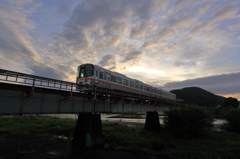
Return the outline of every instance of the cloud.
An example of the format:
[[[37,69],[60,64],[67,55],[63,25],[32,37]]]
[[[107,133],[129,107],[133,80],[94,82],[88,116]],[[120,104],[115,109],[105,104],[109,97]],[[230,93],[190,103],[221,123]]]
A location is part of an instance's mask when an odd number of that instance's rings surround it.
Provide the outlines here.
[[[64,73],[63,75],[62,71],[55,69],[51,67],[47,66],[43,64],[38,64],[36,65],[31,65],[31,68],[32,74],[39,76],[50,78],[58,79],[59,80],[63,80],[64,78]]]
[[[122,39],[120,36],[113,36],[115,37],[110,37],[107,41],[108,46],[113,47],[114,47],[118,46]]]
[[[103,38],[101,41],[97,41],[94,46],[96,50],[97,49],[101,50],[112,47],[116,47],[121,43],[122,39],[122,37],[120,36],[113,36],[109,37],[109,38],[105,40]]]
[[[184,16],[182,17],[176,17],[173,19],[168,23],[169,27],[171,27],[175,29],[179,28],[180,27],[185,27],[183,28],[189,27],[194,19],[189,17],[190,16]]]
[[[24,59],[24,61],[27,60],[32,60],[36,61],[40,59],[39,55],[37,53],[33,47],[31,45],[30,39],[31,41],[31,39],[26,32],[18,28],[15,24],[4,19],[1,19],[0,17],[0,26],[1,30],[0,43],[0,55],[5,58],[10,60],[10,59],[16,62],[20,62],[19,61]]]
[[[176,17],[170,20],[163,28],[158,31],[158,33],[156,33],[155,37],[156,39],[160,39],[163,40],[161,39],[167,40],[172,39],[175,34],[179,33],[180,29],[190,27],[190,26],[194,20],[194,18],[190,18],[189,16],[184,16],[182,17]]]
[[[149,42],[144,42],[144,43],[141,48],[150,48],[158,46],[164,45],[166,44],[162,42],[152,41],[147,41]]]
[[[236,39],[239,41],[240,40],[240,36]]]
[[[34,21],[32,21],[27,18],[27,14],[20,9],[18,9],[18,7],[11,6],[0,2],[0,16],[2,19],[9,20],[12,22],[14,22],[18,25],[20,26],[18,27],[23,27],[25,29],[33,29],[35,26],[33,22]]]
[[[175,36],[175,31],[171,28],[169,27],[166,27],[162,28],[157,34],[156,32],[155,38],[161,40],[168,40],[172,38],[173,38],[174,34]]]
[[[84,59],[72,59],[64,61],[58,59],[54,59],[54,57],[50,56],[51,57],[47,58],[43,61],[35,61],[29,62],[27,63],[28,69],[27,67],[28,72],[30,72],[35,75],[50,78],[72,82],[75,82],[76,78],[77,67],[81,64],[84,63],[83,60]]]
[[[209,9],[211,5],[209,4],[207,4],[203,7],[198,9],[199,14],[205,14]]]
[[[167,52],[172,51],[178,48],[180,46],[177,44],[172,44],[170,45],[166,48],[165,48],[162,50]]]
[[[103,49],[107,48],[107,45],[102,41],[97,41],[95,44],[95,48],[100,50]]]
[[[69,15],[71,13],[73,5],[75,4],[73,3],[77,1],[75,0],[67,0],[69,1],[63,0],[56,0],[58,1],[54,2],[55,7],[56,5],[55,9],[57,12],[58,13],[64,15]]]
[[[178,12],[178,11],[183,9],[189,5],[192,1],[193,0],[175,0],[174,7],[167,12],[167,16],[171,16]]]
[[[235,93],[237,94],[227,94],[223,96],[227,98],[229,97],[232,97],[238,99],[239,102],[240,100],[240,93]]]
[[[200,32],[203,31],[209,31],[213,29],[217,26],[216,22],[222,21],[228,19],[234,19],[238,17],[237,15],[239,8],[232,5],[227,5],[229,6],[226,6],[217,11],[214,15],[210,17],[207,21],[203,22],[198,21],[195,25],[191,27],[190,33],[183,37],[186,38],[184,39],[189,38],[195,36]]]
[[[237,18],[237,17],[236,13],[237,14],[239,9],[238,8],[238,7],[230,5],[228,6],[227,6],[219,10],[215,15],[211,17],[209,21],[215,22],[213,21],[219,21],[227,19],[233,19]]]
[[[212,23],[208,22],[202,22],[204,23],[200,22],[198,22],[193,26],[192,27],[189,34],[188,34],[183,38],[189,38],[195,36],[196,36],[197,33],[201,31],[205,31],[203,30],[207,31],[211,30],[216,26]]]
[[[103,0],[83,0],[82,2],[75,6],[69,18],[64,22],[62,31],[53,34],[56,40],[54,52],[58,54],[66,54],[68,53],[76,55],[80,55],[85,52],[92,51],[92,49],[96,49],[93,51],[102,50],[111,47],[116,47],[121,44],[127,37],[129,33],[131,38],[142,38],[148,36],[148,31],[152,30],[157,29],[157,24],[152,20],[151,15],[160,11],[165,10],[166,2],[161,3],[157,0],[152,0],[148,1],[144,0],[138,0],[137,5],[135,0],[124,1],[118,0],[113,1]],[[137,20],[137,23],[131,24],[132,20]]]
[[[118,52],[122,55],[124,55],[135,49],[136,48],[132,45],[129,46],[121,48],[122,49]]]
[[[120,61],[124,63],[131,62],[135,62],[140,59],[141,56],[145,54],[145,52],[143,51],[134,51],[128,54],[127,55],[124,60]]]
[[[4,58],[0,56],[0,60],[8,64],[13,65],[14,65],[14,64]]]
[[[98,59],[98,55],[97,52],[93,52],[92,54],[88,54],[86,57],[82,58],[82,61],[86,63],[89,62],[93,62],[97,60]]]
[[[101,33],[98,35],[105,36],[109,36],[123,34],[127,33],[130,27],[130,25],[128,24],[126,19],[122,18],[118,19],[118,17],[111,17],[111,19],[110,19],[105,22],[102,23],[106,23],[102,26],[104,27],[99,28],[98,32]],[[103,22],[103,19],[102,20]]]
[[[236,31],[240,29],[240,23],[236,23],[238,24],[228,26],[228,29],[231,31]]]
[[[103,56],[101,60],[98,65],[102,67],[108,68],[111,67],[116,67],[116,55],[112,54],[108,54],[108,55]]]
[[[141,25],[134,25],[132,28],[130,33],[130,37],[134,39],[141,38],[139,39],[146,38],[148,35],[148,31],[150,28],[152,32],[153,31],[157,29],[157,24],[152,21],[154,20],[148,19],[150,20],[146,20],[142,21]]]

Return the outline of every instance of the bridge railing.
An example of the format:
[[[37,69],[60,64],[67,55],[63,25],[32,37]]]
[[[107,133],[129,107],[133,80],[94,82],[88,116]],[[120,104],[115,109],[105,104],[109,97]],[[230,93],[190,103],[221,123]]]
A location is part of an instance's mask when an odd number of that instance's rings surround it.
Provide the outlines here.
[[[114,98],[115,97],[121,99],[126,98],[134,100],[146,100],[151,101],[156,103],[156,100],[153,96],[152,98],[147,96],[143,96],[131,93],[124,92],[98,87],[100,88],[90,87],[88,88],[84,87],[72,82],[68,82],[55,79],[48,78],[17,72],[1,69],[0,70],[0,81],[5,81],[2,83],[11,83],[15,84],[31,86],[33,91],[29,93],[34,93],[35,87],[47,88],[52,89],[65,91],[69,91],[72,96],[72,92],[76,92],[85,93],[89,95],[93,95],[96,94]],[[170,103],[176,103],[173,101],[167,101],[164,99],[159,99],[162,101]]]
[[[34,90],[35,85],[36,86],[40,86],[41,87],[54,89],[61,90],[65,90],[72,91],[76,90],[77,86],[77,84],[75,83],[58,80],[49,78],[32,75],[28,74],[11,71],[2,69],[0,69],[0,80],[5,82],[8,83],[15,83],[31,86],[32,86]]]

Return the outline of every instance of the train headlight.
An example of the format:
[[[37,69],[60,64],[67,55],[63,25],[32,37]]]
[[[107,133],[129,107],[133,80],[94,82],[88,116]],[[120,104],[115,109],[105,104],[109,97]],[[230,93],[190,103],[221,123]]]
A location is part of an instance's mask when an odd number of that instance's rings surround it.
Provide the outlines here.
[[[95,81],[95,84],[98,84],[99,82],[100,81]]]

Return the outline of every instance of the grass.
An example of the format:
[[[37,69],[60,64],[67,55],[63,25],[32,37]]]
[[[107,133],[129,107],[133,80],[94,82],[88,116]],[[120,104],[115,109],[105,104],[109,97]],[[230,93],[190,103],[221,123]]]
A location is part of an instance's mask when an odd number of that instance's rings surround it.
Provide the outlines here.
[[[162,133],[158,134],[150,132],[145,131],[143,127],[128,127],[128,126],[115,123],[116,124],[103,124],[103,132],[106,150],[125,150],[142,154],[152,154],[177,158],[232,158],[240,158],[240,134],[236,133],[231,133],[223,131],[211,131],[207,136],[199,138],[195,138],[181,139],[173,137],[170,133],[163,129],[162,128]],[[1,141],[1,136],[7,133],[24,133],[37,134],[60,135],[68,137],[72,137],[74,130],[76,122],[75,120],[67,119],[61,119],[56,117],[34,116],[17,116],[13,117],[0,117],[0,139]]]
[[[145,153],[156,154],[161,156],[165,156],[177,158],[193,157],[202,158],[240,158],[240,134],[235,133],[221,132],[217,132],[213,131],[205,137],[199,138],[179,139],[175,138],[167,132],[165,130],[160,134],[153,133],[145,131],[143,128],[139,127],[134,128],[123,125],[115,124],[104,124],[103,130],[105,137],[105,141],[109,147],[109,148],[121,150],[126,150],[141,153]]]
[[[71,119],[63,119],[55,117],[37,116],[16,116],[12,117],[0,117],[0,134],[3,133],[9,133],[7,132],[14,133],[22,133],[39,134],[58,135],[69,136],[73,134],[76,121],[75,121]]]

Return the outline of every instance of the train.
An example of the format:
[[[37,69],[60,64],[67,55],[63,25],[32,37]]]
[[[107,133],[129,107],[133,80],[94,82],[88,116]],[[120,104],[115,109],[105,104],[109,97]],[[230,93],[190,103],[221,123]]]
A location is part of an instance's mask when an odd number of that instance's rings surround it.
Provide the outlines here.
[[[105,69],[96,65],[88,63],[84,64],[82,64],[77,67],[77,72],[76,83],[80,86],[82,86],[79,88],[86,88],[93,89],[94,87],[107,89],[110,90],[115,90],[123,92],[135,94],[154,98],[167,100],[176,101],[176,95],[174,94],[159,88],[154,87],[150,85],[144,83],[138,80],[130,78],[125,75]]]

